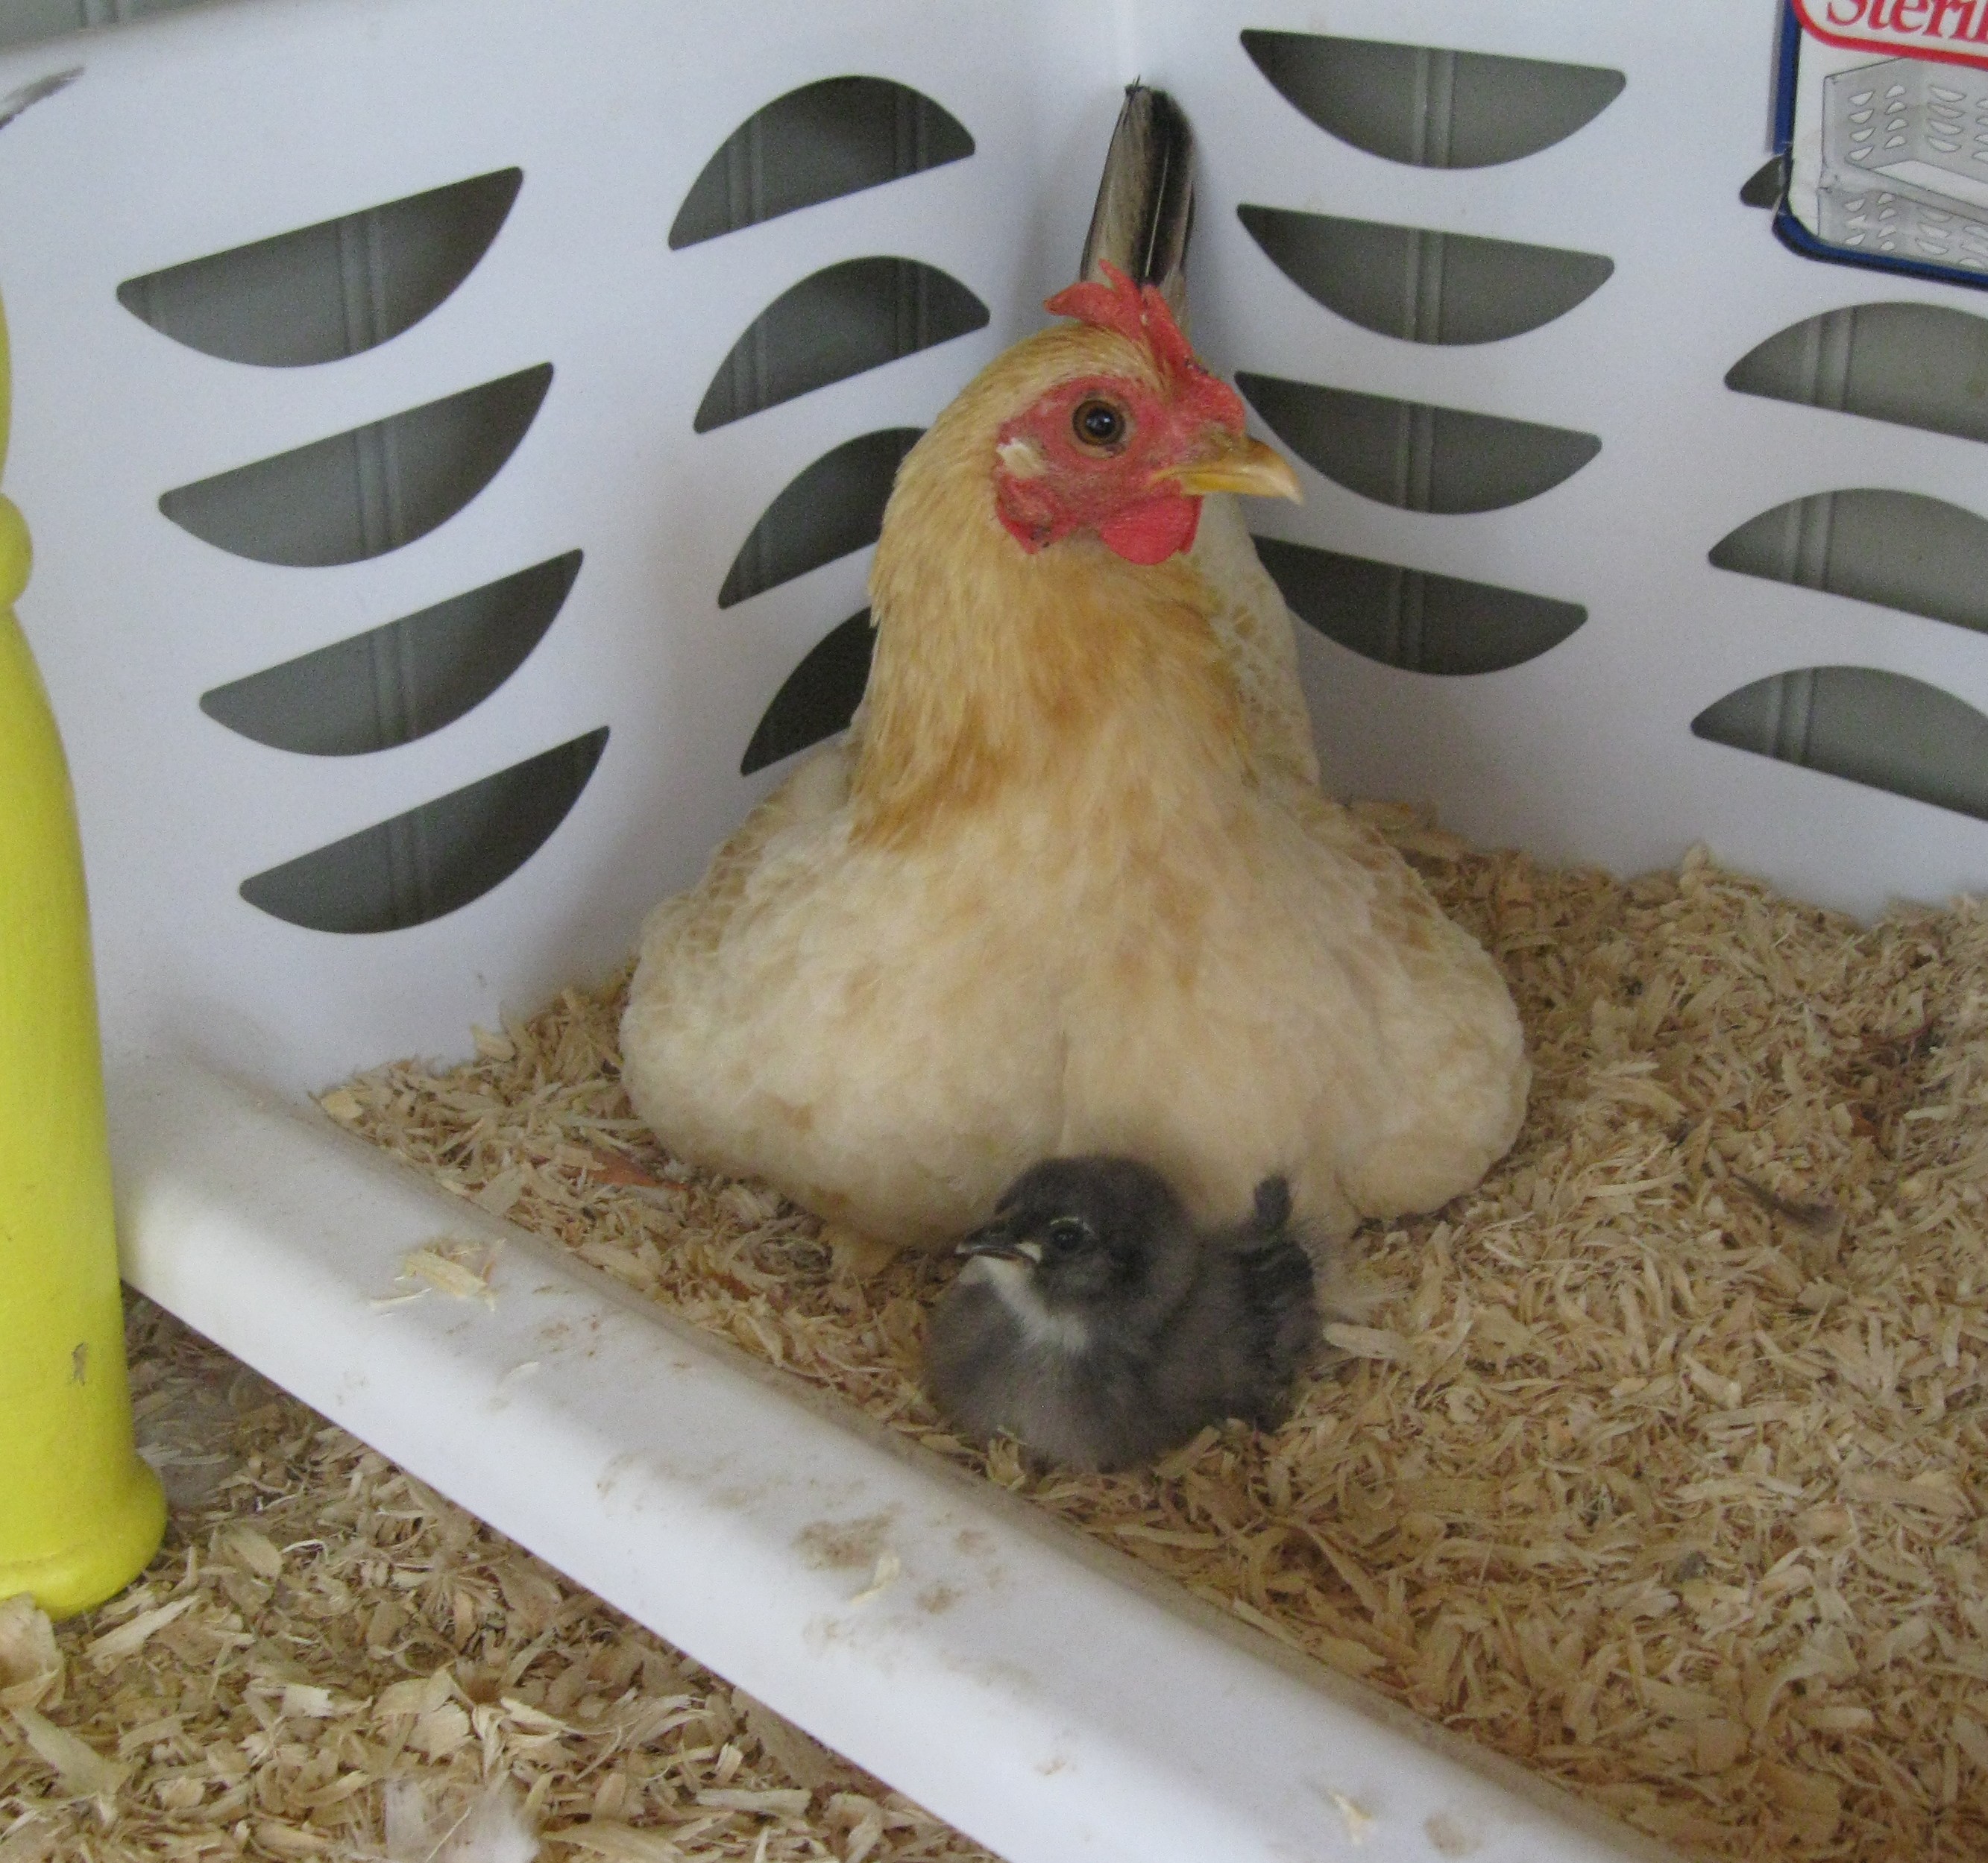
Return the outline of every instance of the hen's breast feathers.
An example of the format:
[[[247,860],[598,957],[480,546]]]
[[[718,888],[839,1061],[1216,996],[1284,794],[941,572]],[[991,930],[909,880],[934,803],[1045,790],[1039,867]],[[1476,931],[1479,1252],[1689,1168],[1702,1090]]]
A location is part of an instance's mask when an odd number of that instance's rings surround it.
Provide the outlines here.
[[[1239,504],[1228,494],[1205,498],[1199,529],[1189,558],[1209,593],[1209,621],[1223,651],[1242,712],[1244,727],[1259,764],[1281,771],[1307,785],[1317,785],[1320,771],[1309,715],[1300,685],[1293,619],[1276,584],[1263,568],[1251,542]]]

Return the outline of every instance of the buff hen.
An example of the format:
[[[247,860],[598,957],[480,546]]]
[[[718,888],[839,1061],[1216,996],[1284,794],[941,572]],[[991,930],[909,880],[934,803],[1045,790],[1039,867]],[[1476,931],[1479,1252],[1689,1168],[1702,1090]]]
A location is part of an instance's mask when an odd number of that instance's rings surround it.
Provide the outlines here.
[[[1362,1217],[1432,1209],[1472,1185],[1516,1136],[1530,1078],[1516,1013],[1498,970],[1377,834],[1318,790],[1286,614],[1232,509],[1202,527],[1202,499],[1222,492],[1297,496],[1289,466],[1246,433],[1241,400],[1199,364],[1160,293],[1100,263],[1107,281],[1079,283],[1049,301],[1060,322],[989,363],[904,458],[886,512],[871,579],[875,649],[865,698],[848,733],[808,757],[717,852],[702,883],[650,915],[622,1028],[624,1076],[637,1111],[671,1150],[695,1163],[769,1180],[872,1261],[881,1250],[947,1244],[988,1218],[1003,1186],[1038,1158],[1097,1152],[1137,1158],[1171,1180],[1199,1225],[1239,1224],[1264,1178],[1287,1178],[1297,1221],[1317,1236],[1342,1234]]]

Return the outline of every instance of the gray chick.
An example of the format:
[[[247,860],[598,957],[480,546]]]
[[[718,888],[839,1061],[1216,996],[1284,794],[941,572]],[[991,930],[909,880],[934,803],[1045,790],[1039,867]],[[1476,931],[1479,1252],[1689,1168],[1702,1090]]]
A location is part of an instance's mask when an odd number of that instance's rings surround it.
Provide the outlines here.
[[[928,1334],[927,1382],[939,1409],[972,1436],[1010,1433],[1038,1456],[1080,1470],[1115,1470],[1155,1457],[1188,1440],[1202,1427],[1232,1416],[1271,1428],[1286,1414],[1290,1384],[1319,1332],[1312,1265],[1289,1230],[1290,1188],[1282,1176],[1267,1177],[1256,1190],[1254,1219],[1236,1231],[1198,1234],[1168,1183],[1151,1169],[1125,1158],[1092,1156],[1046,1160],[1023,1173],[1001,1197],[996,1220],[958,1244],[969,1263],[935,1308]]]

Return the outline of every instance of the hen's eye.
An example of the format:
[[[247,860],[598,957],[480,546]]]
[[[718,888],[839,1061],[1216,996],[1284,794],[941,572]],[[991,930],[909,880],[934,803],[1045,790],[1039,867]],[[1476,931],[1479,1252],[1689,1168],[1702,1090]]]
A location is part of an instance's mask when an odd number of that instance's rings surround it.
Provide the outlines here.
[[[1059,1252],[1069,1253],[1080,1247],[1090,1238],[1089,1227],[1079,1218],[1065,1217],[1054,1219],[1047,1227],[1047,1240],[1051,1247]]]
[[[1128,424],[1124,413],[1111,403],[1097,398],[1081,402],[1073,412],[1072,424],[1075,437],[1081,443],[1093,448],[1111,448],[1121,444],[1125,437]]]

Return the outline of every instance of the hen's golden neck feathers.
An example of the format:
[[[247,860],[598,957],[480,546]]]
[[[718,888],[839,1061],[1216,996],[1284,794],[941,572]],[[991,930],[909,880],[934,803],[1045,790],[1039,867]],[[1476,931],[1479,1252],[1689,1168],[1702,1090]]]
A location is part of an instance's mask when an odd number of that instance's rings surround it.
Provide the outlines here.
[[[1183,553],[1151,566],[1124,561],[1090,534],[1070,537],[1031,553],[1002,527],[996,505],[996,447],[1004,422],[1073,375],[1092,371],[1159,380],[1141,346],[1106,331],[1061,325],[1000,356],[945,412],[903,463],[884,520],[870,584],[877,639],[859,724],[853,791],[855,833],[864,839],[898,842],[1017,785],[1054,788],[1094,774],[1102,748],[1128,793],[1165,791],[1188,772],[1246,778],[1250,767],[1238,694],[1211,626],[1211,595]]]

